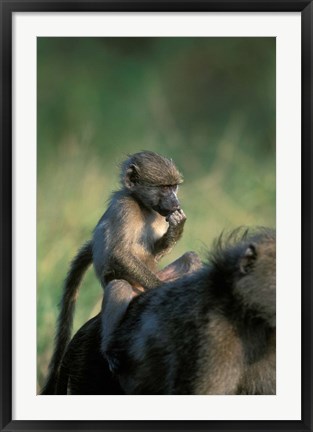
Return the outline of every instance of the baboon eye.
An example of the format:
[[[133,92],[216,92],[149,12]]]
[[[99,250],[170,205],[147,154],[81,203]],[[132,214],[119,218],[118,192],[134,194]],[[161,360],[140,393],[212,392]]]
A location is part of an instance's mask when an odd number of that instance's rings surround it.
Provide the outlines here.
[[[176,185],[161,185],[160,187],[162,191],[163,192],[167,192],[171,191],[176,192],[178,188],[178,186]]]

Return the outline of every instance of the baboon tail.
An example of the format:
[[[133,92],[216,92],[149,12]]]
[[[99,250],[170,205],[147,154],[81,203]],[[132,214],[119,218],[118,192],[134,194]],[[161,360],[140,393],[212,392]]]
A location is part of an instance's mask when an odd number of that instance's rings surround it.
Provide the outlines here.
[[[92,262],[92,244],[90,240],[81,247],[81,248],[71,263],[64,285],[60,312],[58,320],[54,352],[49,367],[49,375],[41,394],[46,395],[55,394],[57,385],[61,362],[70,339],[71,335],[75,305],[79,287],[85,272]]]

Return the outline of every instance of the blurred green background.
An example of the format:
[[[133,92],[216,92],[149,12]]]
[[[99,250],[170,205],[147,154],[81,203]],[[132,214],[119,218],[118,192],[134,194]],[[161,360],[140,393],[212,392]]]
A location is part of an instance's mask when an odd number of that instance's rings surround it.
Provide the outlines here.
[[[184,175],[185,181],[179,191],[182,206],[188,218],[183,238],[162,264],[171,262],[187,250],[195,250],[204,258],[206,249],[221,231],[243,225],[275,225],[275,38],[37,38],[38,60],[38,233],[37,349],[38,353],[38,389],[42,386],[53,344],[53,337],[63,281],[70,261],[81,244],[90,237],[90,233],[105,209],[107,200],[112,190],[118,188],[118,164],[130,153],[145,149],[155,151],[172,158]],[[102,293],[92,269],[90,269],[81,289],[76,311],[75,330],[98,311]]]

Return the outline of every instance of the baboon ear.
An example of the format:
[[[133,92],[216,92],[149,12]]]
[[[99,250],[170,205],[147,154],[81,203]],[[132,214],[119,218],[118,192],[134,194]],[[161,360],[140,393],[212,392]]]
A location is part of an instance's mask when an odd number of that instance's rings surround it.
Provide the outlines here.
[[[124,182],[126,187],[131,190],[134,189],[135,185],[138,180],[139,176],[139,171],[137,166],[133,164],[131,164],[126,170]]]
[[[241,258],[240,263],[240,270],[241,274],[245,274],[249,273],[252,268],[257,257],[257,250],[255,245],[254,244],[250,244],[246,250]]]

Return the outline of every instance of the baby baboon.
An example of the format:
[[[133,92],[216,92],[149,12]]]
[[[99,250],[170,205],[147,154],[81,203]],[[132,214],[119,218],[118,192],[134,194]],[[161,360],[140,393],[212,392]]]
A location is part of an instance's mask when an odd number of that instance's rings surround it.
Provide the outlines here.
[[[121,166],[121,189],[112,195],[108,208],[94,230],[92,240],[88,241],[80,250],[72,262],[65,282],[56,336],[54,353],[49,368],[49,375],[42,394],[54,394],[60,366],[65,350],[70,338],[75,302],[79,285],[85,272],[89,266],[93,262],[95,270],[103,288],[113,279],[124,279],[130,283],[134,289],[146,289],[158,286],[161,282],[156,273],[157,262],[164,256],[181,237],[186,217],[180,206],[177,196],[178,185],[182,182],[182,177],[172,161],[158,154],[148,151],[144,151],[130,156]],[[114,310],[114,298],[111,298],[111,305]]]
[[[103,319],[99,313],[97,316],[91,319],[79,329],[69,344],[63,358],[58,379],[56,386],[56,394],[88,395],[109,394],[124,394],[117,378],[113,376],[110,371],[108,363],[101,353],[101,331]],[[193,272],[201,267],[201,262],[198,256],[192,252],[187,252],[181,257],[157,273],[158,277],[164,281],[174,280],[186,274]],[[105,290],[105,294],[109,291],[114,292],[119,296],[119,285],[121,285],[123,291],[126,282],[121,280],[117,280],[109,283]],[[108,335],[114,326],[113,321],[117,326],[117,317],[113,316],[113,320],[107,319],[108,325]],[[113,301],[113,310],[120,305],[123,312],[122,305]],[[122,311],[118,310],[118,318],[121,318]]]
[[[276,254],[275,231],[267,229],[260,229],[253,233],[236,231],[226,238],[222,235],[216,243],[208,263],[194,273],[171,283],[162,285],[158,289],[143,293],[132,300],[123,319],[107,340],[106,355],[111,369],[115,374],[126,394],[275,394],[276,390]],[[125,290],[128,284],[125,280]]]

